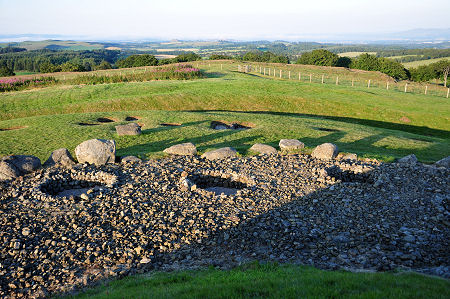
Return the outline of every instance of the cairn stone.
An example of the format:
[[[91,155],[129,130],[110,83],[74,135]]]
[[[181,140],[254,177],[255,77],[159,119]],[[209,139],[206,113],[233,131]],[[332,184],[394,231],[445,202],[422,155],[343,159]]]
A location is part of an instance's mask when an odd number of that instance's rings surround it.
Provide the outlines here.
[[[75,152],[78,162],[83,163],[95,164],[97,166],[115,162],[115,140],[92,139],[83,142],[76,147]]]
[[[410,164],[414,164],[418,162],[418,161],[417,157],[413,154],[406,156],[402,158],[397,161],[399,163]]]
[[[289,151],[302,149],[305,147],[304,143],[296,139],[281,139],[279,143],[279,146],[282,151]]]
[[[450,168],[450,156],[447,157],[442,159],[434,163],[435,166],[440,167]]]
[[[251,151],[256,152],[260,154],[276,154],[277,152],[277,150],[273,147],[269,145],[258,143],[256,144],[254,144],[250,149]]]
[[[201,157],[210,160],[226,159],[227,158],[237,157],[237,152],[234,148],[230,147],[225,147],[223,148],[222,148],[204,153]]]
[[[126,156],[121,158],[121,163],[138,163],[143,161],[139,158],[135,156]]]
[[[116,131],[119,136],[132,135],[140,135],[141,133],[141,127],[136,123],[128,123],[130,124],[120,125],[119,125],[115,127]]]
[[[57,165],[61,165],[67,167],[69,167],[75,164],[73,158],[67,148],[61,148],[52,152],[50,156],[44,164],[45,168],[46,167]]]
[[[338,147],[335,145],[331,143],[325,143],[318,146],[314,149],[312,153],[312,157],[319,159],[325,160],[329,160],[333,159],[337,156],[338,152]]]
[[[343,155],[341,159],[342,160],[352,160],[356,161],[358,158],[357,159],[357,154],[353,153],[350,153]]]
[[[12,179],[17,177],[31,172],[41,167],[41,162],[39,158],[33,156],[27,155],[14,155],[8,156],[2,158],[0,162],[0,180],[5,180]]]
[[[197,154],[197,150],[196,146],[192,143],[183,143],[181,144],[177,144],[165,149],[163,152],[168,154],[177,155],[195,155]]]

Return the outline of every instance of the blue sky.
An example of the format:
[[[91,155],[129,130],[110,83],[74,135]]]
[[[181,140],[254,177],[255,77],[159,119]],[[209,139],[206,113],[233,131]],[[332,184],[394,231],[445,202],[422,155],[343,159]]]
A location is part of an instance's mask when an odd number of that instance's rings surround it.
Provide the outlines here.
[[[121,37],[140,38],[219,39],[292,39],[318,36],[349,35],[364,32],[395,32],[417,28],[450,28],[450,0],[398,0],[340,0],[293,1],[279,0],[265,1],[225,0],[221,1],[209,0],[168,0],[164,1],[122,0],[0,0],[0,34],[59,34],[73,36],[85,36],[95,38],[108,38]]]

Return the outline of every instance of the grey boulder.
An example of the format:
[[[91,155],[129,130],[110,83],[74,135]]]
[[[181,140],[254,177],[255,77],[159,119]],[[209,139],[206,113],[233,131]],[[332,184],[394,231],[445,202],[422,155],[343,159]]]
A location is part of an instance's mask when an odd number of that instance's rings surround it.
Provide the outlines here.
[[[52,152],[50,156],[44,164],[45,168],[46,167],[57,165],[61,165],[66,167],[74,165],[75,163],[68,149],[64,148],[60,148]]]
[[[447,157],[442,159],[434,163],[435,166],[437,167],[441,167],[450,168],[450,156]]]
[[[88,164],[102,165],[115,162],[115,151],[116,149],[114,140],[92,139],[83,142],[76,147],[75,152],[78,162],[83,163],[87,162]]]
[[[418,161],[417,157],[413,154],[406,156],[402,158],[397,161],[398,163],[409,164],[414,164],[418,162]]]
[[[335,144],[329,143],[325,143],[316,147],[313,151],[311,155],[315,158],[325,160],[329,160],[333,159],[337,156],[338,152],[338,148]]]
[[[130,124],[120,125],[119,125],[115,127],[116,131],[119,136],[132,135],[140,135],[141,133],[141,127],[136,123],[128,123]]]
[[[302,149],[305,147],[304,143],[296,139],[281,139],[279,143],[279,146],[282,151],[289,151]]]
[[[277,150],[273,147],[269,145],[258,143],[256,144],[254,144],[250,149],[251,151],[256,152],[262,154],[276,154],[277,152]]]
[[[183,143],[181,144],[177,144],[165,149],[163,152],[168,154],[177,155],[195,155],[197,154],[197,150],[196,146],[192,143]]]
[[[225,147],[223,148],[222,148],[204,153],[201,157],[210,160],[224,159],[228,158],[237,157],[237,152],[234,148],[230,147]]]
[[[33,156],[27,155],[14,155],[8,156],[2,158],[0,162],[0,180],[5,180],[12,179],[17,177],[31,172],[41,167],[41,162],[39,158]]]

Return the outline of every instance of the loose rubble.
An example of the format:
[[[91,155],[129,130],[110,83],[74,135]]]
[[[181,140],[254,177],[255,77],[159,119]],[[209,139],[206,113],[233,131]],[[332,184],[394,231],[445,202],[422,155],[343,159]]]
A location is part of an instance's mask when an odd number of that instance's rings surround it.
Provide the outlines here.
[[[420,163],[398,163],[386,164],[375,161],[333,160],[320,160],[307,155],[282,155],[275,154],[240,158],[230,157],[215,160],[194,156],[172,156],[159,160],[118,164],[95,165],[77,164],[71,167],[51,166],[0,184],[0,297],[41,297],[60,292],[66,292],[108,277],[120,277],[153,269],[164,270],[201,267],[211,265],[226,269],[251,260],[266,260],[313,265],[320,268],[381,271],[403,268],[450,278],[449,230],[450,169],[441,167],[425,166]],[[234,193],[220,194],[220,188],[233,189]]]

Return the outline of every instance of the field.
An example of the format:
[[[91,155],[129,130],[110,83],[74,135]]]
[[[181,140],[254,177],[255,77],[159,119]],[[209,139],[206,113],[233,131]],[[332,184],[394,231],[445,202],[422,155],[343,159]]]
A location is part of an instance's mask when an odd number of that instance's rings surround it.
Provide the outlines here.
[[[426,65],[437,62],[441,60],[446,59],[450,60],[450,57],[441,57],[443,58],[439,58],[423,60],[408,62],[402,64],[408,69],[411,68],[415,68],[422,65]]]
[[[264,265],[250,264],[230,271],[221,271],[213,269],[198,271],[189,271],[169,273],[159,273],[128,278],[102,285],[94,289],[69,297],[76,298],[215,298],[444,298],[450,296],[450,286],[447,280],[433,278],[410,273],[359,273],[323,271],[308,267],[268,264]]]
[[[55,148],[66,147],[73,151],[77,144],[89,138],[114,138],[117,142],[119,155],[136,155],[144,157],[160,157],[164,148],[175,143],[192,142],[198,146],[200,151],[225,146],[234,146],[244,156],[253,143],[262,142],[276,146],[281,138],[296,138],[304,141],[309,150],[322,142],[334,142],[345,152],[355,152],[361,156],[391,161],[413,152],[424,162],[432,162],[449,155],[450,106],[446,98],[427,95],[419,95],[374,88],[342,86],[272,78],[264,75],[239,73],[232,71],[237,66],[229,64],[223,71],[218,63],[205,63],[199,66],[204,70],[206,78],[186,81],[162,81],[88,85],[59,85],[36,89],[0,94],[0,155],[17,154],[33,154],[45,160]],[[124,123],[127,116],[135,116],[143,126],[144,134],[138,137],[117,137],[113,126]],[[252,129],[235,131],[217,131],[210,128],[209,123],[214,120],[234,121],[251,124]],[[360,75],[367,78],[384,77],[377,73],[365,72]],[[181,126],[165,127],[160,123],[181,123]],[[98,118],[111,118],[114,122],[100,123]],[[58,76],[78,76],[78,74],[58,74]],[[139,72],[129,68],[120,72]],[[338,70],[343,77],[347,70]],[[88,126],[79,123],[89,123],[94,125]]]
[[[366,53],[372,55],[376,55],[376,52],[345,52],[343,53],[342,53],[337,54],[341,57],[347,57],[354,58],[362,54]]]

